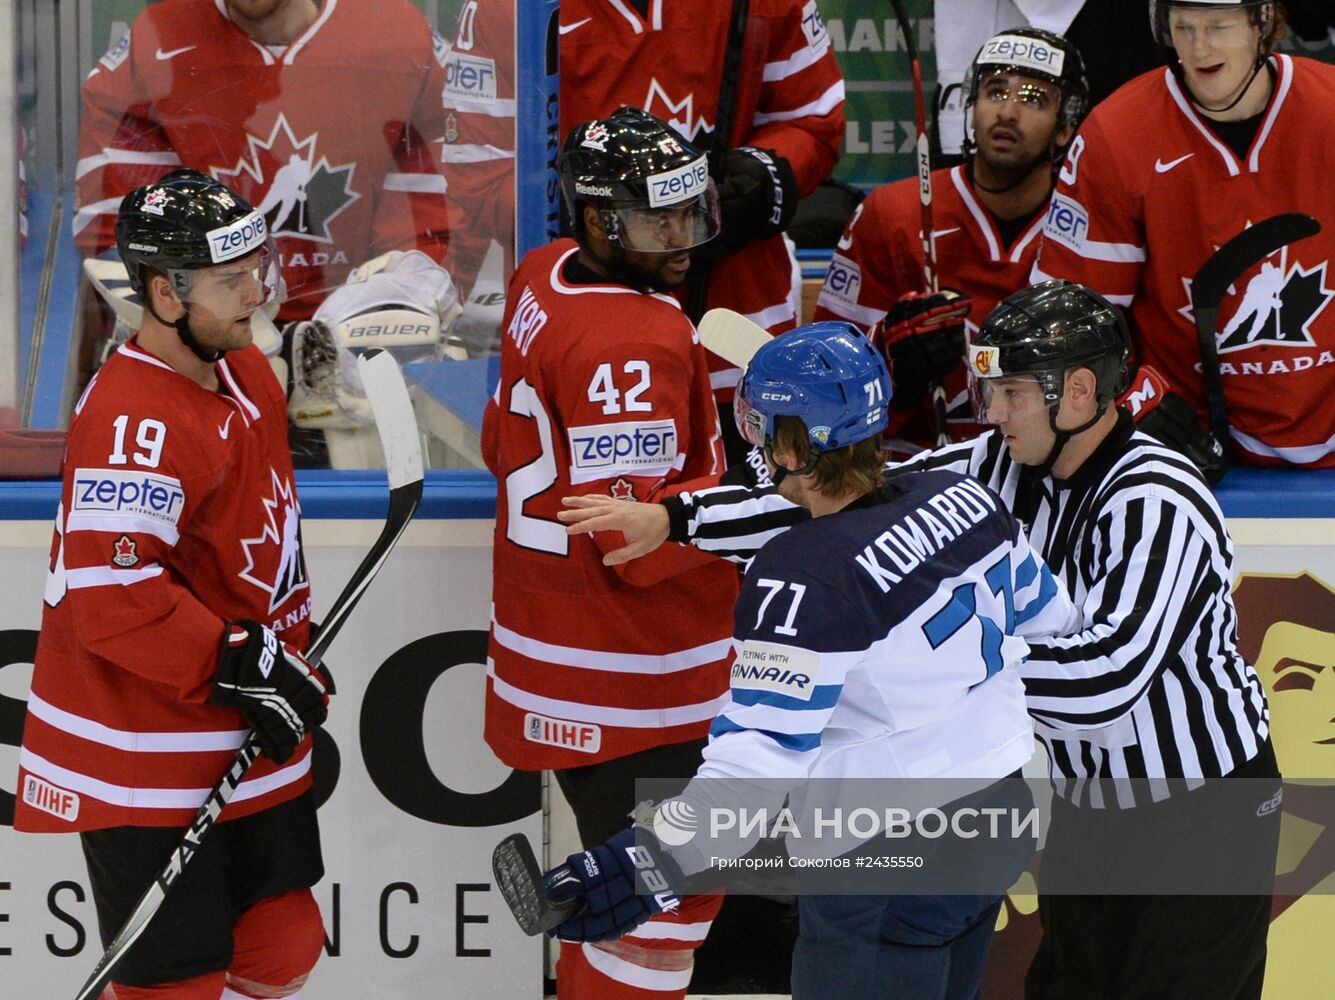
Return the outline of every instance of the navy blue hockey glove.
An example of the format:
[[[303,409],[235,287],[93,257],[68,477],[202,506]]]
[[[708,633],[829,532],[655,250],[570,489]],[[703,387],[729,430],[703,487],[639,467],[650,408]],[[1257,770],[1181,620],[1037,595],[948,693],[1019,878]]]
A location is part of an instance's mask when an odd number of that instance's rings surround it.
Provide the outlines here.
[[[244,620],[226,624],[212,692],[207,700],[210,704],[230,706],[239,710],[255,732],[264,755],[279,763],[287,761],[306,734],[322,723],[327,715],[329,684],[319,669],[312,669],[299,652],[281,641],[272,630],[254,621]]]
[[[872,340],[884,353],[891,372],[894,391],[891,398],[891,409],[903,411],[917,408],[930,387],[961,366],[964,354],[965,335],[964,322],[972,306],[970,297],[954,289],[944,288],[936,293],[909,292],[901,297],[871,332]]]
[[[1214,486],[1221,480],[1229,466],[1223,448],[1211,432],[1202,426],[1193,408],[1187,401],[1170,390],[1166,381],[1152,366],[1143,365],[1134,373],[1130,387],[1118,403],[1130,410],[1139,430],[1189,458],[1198,468],[1209,485]]]
[[[603,941],[621,937],[660,913],[676,909],[681,900],[669,888],[669,872],[676,872],[675,867],[647,830],[625,829],[598,847],[570,855],[565,863],[545,873],[544,880],[547,898],[554,903],[581,898],[585,905],[577,914],[547,933],[568,941]]]
[[[722,228],[719,237],[700,248],[706,256],[735,252],[751,242],[767,238],[784,231],[795,214],[799,200],[795,175],[788,161],[773,151],[747,147],[739,147],[726,152],[723,163],[723,175],[717,186],[722,218]]]

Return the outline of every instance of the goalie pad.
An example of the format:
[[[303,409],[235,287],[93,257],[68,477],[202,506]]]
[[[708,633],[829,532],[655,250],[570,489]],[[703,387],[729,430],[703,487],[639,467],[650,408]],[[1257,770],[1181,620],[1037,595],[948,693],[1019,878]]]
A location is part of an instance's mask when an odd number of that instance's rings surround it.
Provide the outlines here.
[[[351,272],[347,283],[334,290],[318,308],[312,320],[296,323],[292,329],[292,390],[288,412],[296,426],[315,429],[342,430],[368,426],[374,422],[357,367],[357,358],[371,347],[387,350],[399,364],[465,356],[448,343],[449,330],[461,310],[450,275],[423,253],[395,251],[372,260]]]

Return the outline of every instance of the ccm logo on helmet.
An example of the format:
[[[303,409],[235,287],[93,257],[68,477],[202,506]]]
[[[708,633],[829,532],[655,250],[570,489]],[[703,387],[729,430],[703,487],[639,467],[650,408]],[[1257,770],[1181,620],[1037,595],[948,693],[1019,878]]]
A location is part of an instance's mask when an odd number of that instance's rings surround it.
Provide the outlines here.
[[[1013,35],[1001,35],[993,38],[985,44],[979,63],[1012,65],[1044,72],[1059,77],[1064,67],[1065,54],[1062,50],[1035,39]]]
[[[260,247],[268,237],[267,224],[263,216],[257,212],[253,212],[242,219],[227,226],[209,231],[206,235],[209,245],[212,263],[222,263],[247,254]]]
[[[652,175],[648,178],[650,207],[658,207],[681,202],[695,197],[706,190],[709,179],[707,159],[702,156],[689,164],[665,173]]]

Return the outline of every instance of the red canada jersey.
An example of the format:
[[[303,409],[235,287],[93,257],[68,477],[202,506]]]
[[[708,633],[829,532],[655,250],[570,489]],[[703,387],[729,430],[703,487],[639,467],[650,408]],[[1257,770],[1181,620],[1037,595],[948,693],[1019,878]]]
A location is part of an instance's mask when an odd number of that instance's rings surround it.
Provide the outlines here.
[[[1240,159],[1213,131],[1170,70],[1156,70],[1132,80],[1093,111],[1069,151],[1048,215],[1034,280],[1055,276],[1088,284],[1129,310],[1138,361],[1153,365],[1207,422],[1208,407],[1190,295],[1193,276],[1218,248],[1249,225],[1285,211],[1313,214],[1326,224],[1324,232],[1280,250],[1235,282],[1219,308],[1216,336],[1225,397],[1240,465],[1335,467],[1335,303],[1335,276],[1328,269],[1335,252],[1335,225],[1321,207],[1330,205],[1329,180],[1335,159],[1335,68],[1307,59],[1273,55],[1274,91],[1246,157]]]
[[[851,322],[868,332],[904,294],[925,289],[918,179],[908,178],[875,189],[856,209],[836,248],[813,317],[815,321],[835,319]],[[1003,243],[994,219],[979,201],[963,166],[933,172],[933,223],[940,285],[964,292],[973,299],[965,327],[974,331],[1001,299],[1026,285],[1037,254],[1044,219],[1041,212],[1008,248]],[[931,399],[913,410],[892,412],[886,434],[910,451],[936,445]],[[950,434],[954,440],[968,440],[982,431],[970,404],[964,363],[946,381]]]
[[[707,140],[714,129],[731,6],[702,0],[672,3],[649,0],[646,15],[621,0],[563,0],[560,10],[560,130],[563,137],[580,122],[608,116],[624,104],[639,107],[672,124],[687,140]],[[837,161],[844,131],[844,83],[815,0],[752,0],[729,144],[773,149],[791,163],[801,196],[809,194],[829,175]],[[453,198],[483,215],[462,225],[493,236],[498,232],[494,188],[513,168],[513,36],[507,5],[469,2],[462,9],[445,96],[450,113],[443,156]],[[780,236],[758,241],[714,263],[707,307],[730,307],[775,333],[797,325],[794,264]],[[729,400],[742,372],[711,355],[714,386]]]
[[[79,403],[69,432],[44,610],[21,750],[15,828],[64,832],[116,826],[185,826],[225,772],[249,728],[238,710],[204,703],[211,691],[225,620],[251,619],[267,624],[296,649],[308,645],[310,593],[300,540],[299,509],[288,445],[285,397],[266,360],[254,346],[230,353],[216,365],[221,388],[210,392],[138,346],[134,337],[99,370]],[[310,737],[283,766],[262,757],[252,767],[222,815],[225,820],[253,813],[293,798],[310,787]]]
[[[642,502],[722,470],[720,432],[703,350],[675,298],[614,284],[572,284],[562,273],[578,246],[566,239],[528,253],[512,278],[507,295],[499,386],[484,415],[483,453],[499,482],[485,737],[503,762],[521,769],[569,768],[704,736],[728,693],[732,612],[739,585],[734,566],[675,543],[626,565],[610,568],[602,564],[603,551],[620,546],[620,537],[568,535],[555,516],[565,495],[600,493]]]
[[[91,255],[114,245],[115,217],[123,195],[183,165],[201,170],[240,194],[265,215],[280,250],[288,297],[280,313],[283,319],[309,318],[328,289],[342,283],[351,268],[390,250],[418,249],[443,262],[447,243],[446,185],[437,161],[445,122],[441,101],[446,43],[407,0],[323,0],[316,22],[286,48],[261,46],[231,21],[221,0],[165,0],[148,6],[125,35],[98,61],[84,85],[74,234],[81,248]]]

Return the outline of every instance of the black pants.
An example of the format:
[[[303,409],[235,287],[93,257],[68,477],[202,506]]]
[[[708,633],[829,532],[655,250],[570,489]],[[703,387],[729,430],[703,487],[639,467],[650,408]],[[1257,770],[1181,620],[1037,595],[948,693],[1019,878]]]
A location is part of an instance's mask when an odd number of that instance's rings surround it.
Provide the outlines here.
[[[1180,895],[1065,895],[1044,890],[1044,872],[1040,872],[1039,912],[1043,936],[1026,979],[1026,1000],[1259,1000],[1262,994],[1272,894],[1254,886],[1247,895],[1200,894]],[[1120,822],[1125,835],[1122,846],[1109,844],[1108,829],[1085,811],[1055,803],[1042,867],[1047,871],[1050,858],[1117,871],[1120,864],[1134,861],[1139,847],[1137,828],[1155,825],[1146,815],[1162,808],[1156,805],[1130,810],[1109,820],[1115,831]],[[1272,873],[1277,852],[1279,812],[1276,808],[1256,820],[1248,843],[1249,863],[1262,862]],[[1234,775],[1259,785],[1269,778],[1279,787],[1279,774],[1270,742]],[[1203,823],[1182,846],[1187,854],[1225,836],[1222,830]]]

